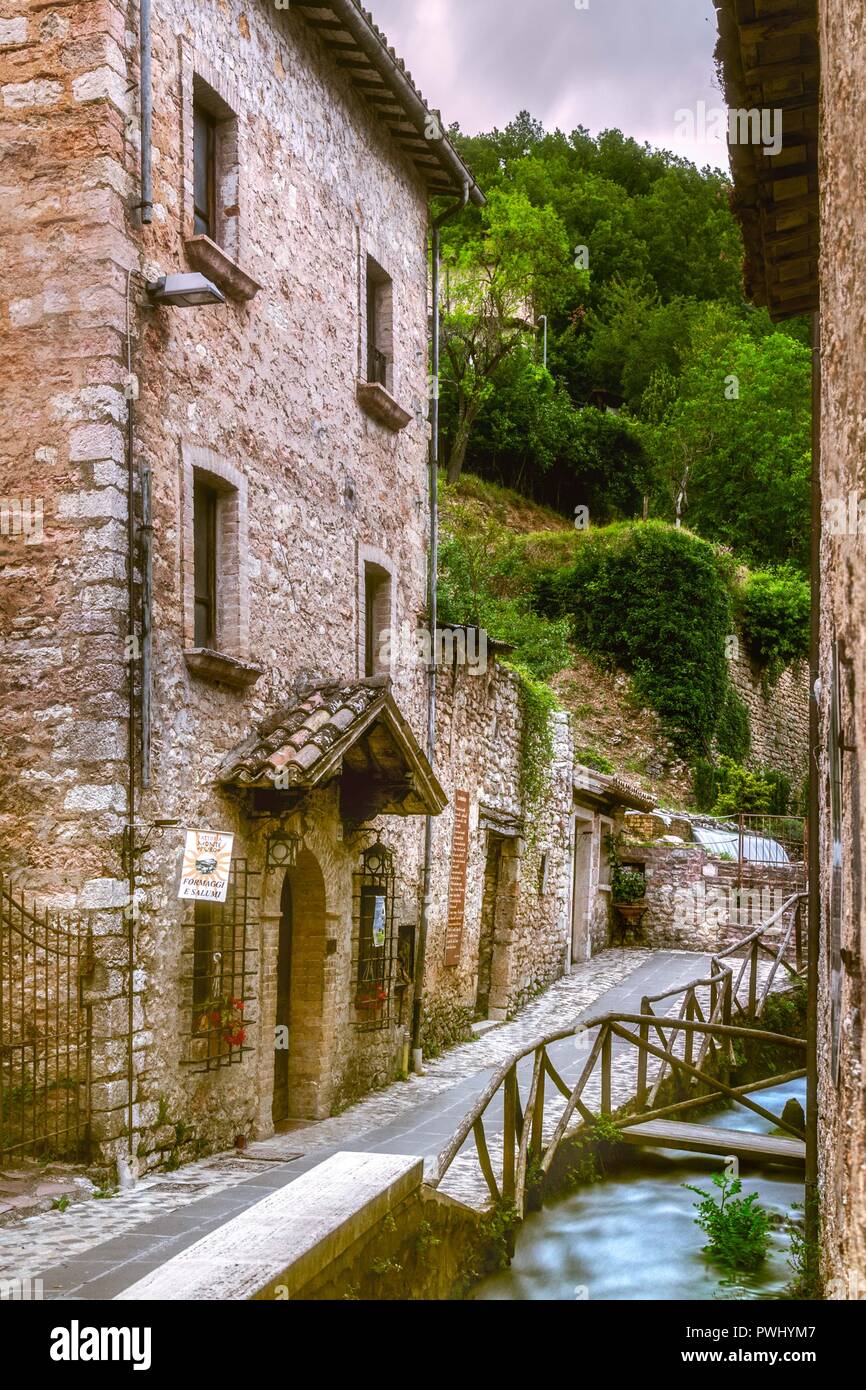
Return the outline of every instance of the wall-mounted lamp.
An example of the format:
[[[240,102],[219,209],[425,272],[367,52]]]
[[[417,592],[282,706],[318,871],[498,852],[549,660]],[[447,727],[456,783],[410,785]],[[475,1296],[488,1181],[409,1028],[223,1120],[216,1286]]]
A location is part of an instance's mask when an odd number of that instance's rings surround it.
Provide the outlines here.
[[[143,855],[149,848],[151,835],[156,831],[161,833],[170,828],[175,828],[181,826],[181,821],[177,819],[159,819],[143,827],[136,824],[127,824],[123,827],[122,840],[122,852],[124,868],[134,867],[135,861]],[[139,841],[139,832],[144,829],[144,838]]]
[[[152,282],[148,282],[146,288],[150,302],[157,306],[187,308],[226,303],[225,297],[217,287],[203,275],[197,272],[193,273],[169,275]]]

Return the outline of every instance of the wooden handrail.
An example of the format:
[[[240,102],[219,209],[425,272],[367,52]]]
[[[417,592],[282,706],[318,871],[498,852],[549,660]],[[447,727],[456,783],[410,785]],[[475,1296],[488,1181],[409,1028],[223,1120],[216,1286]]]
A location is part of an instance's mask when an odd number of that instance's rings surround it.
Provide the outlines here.
[[[800,1132],[749,1098],[747,1093],[805,1075],[801,1068],[764,1081],[732,1087],[729,1075],[734,1038],[743,1038],[805,1051],[806,1041],[762,1028],[746,1027],[732,1023],[733,1010],[746,968],[750,966],[749,999],[755,1018],[759,1017],[778,969],[787,948],[796,925],[793,917],[778,943],[769,948],[760,938],[807,895],[797,892],[764,923],[737,942],[711,957],[710,974],[658,995],[643,997],[640,1013],[602,1013],[550,1032],[514,1052],[495,1072],[436,1161],[434,1172],[426,1181],[437,1188],[472,1132],[483,1177],[494,1202],[507,1201],[522,1218],[531,1165],[546,1173],[576,1114],[581,1118],[578,1127],[591,1127],[598,1120],[581,1098],[600,1060],[600,1114],[610,1115],[613,1103],[613,1042],[615,1037],[637,1049],[637,1113],[614,1121],[621,1128],[676,1113],[725,1097],[798,1136]],[[554,1044],[595,1030],[596,1034],[576,1084],[572,1088],[561,1078],[547,1051]],[[496,1180],[484,1130],[484,1115],[501,1088],[503,1093],[502,1162],[501,1190]],[[667,1074],[689,1078],[691,1086],[706,1087],[708,1091],[655,1108],[656,1097]],[[545,1149],[542,1134],[546,1083],[548,1077],[567,1101]],[[535,1056],[525,1112],[520,1105],[518,1065],[531,1055]],[[683,994],[678,1017],[655,1014],[652,1005]],[[758,960],[761,950],[773,958],[773,965],[758,997]],[[721,964],[723,958],[748,948],[735,982],[732,968]],[[707,1056],[722,1054],[721,1078],[704,1070]],[[647,1097],[648,1058],[662,1063]],[[706,1018],[697,990],[710,990],[709,1012]],[[675,1052],[679,1034],[683,1035],[683,1056]],[[658,1035],[661,1047],[650,1040],[651,1031]],[[695,1058],[694,1037],[702,1039]]]

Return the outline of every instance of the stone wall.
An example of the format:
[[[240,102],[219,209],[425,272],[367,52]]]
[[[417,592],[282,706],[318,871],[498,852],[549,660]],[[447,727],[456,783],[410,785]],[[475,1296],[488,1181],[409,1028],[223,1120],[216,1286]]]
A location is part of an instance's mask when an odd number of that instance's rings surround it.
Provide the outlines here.
[[[749,711],[751,730],[750,766],[770,768],[782,772],[790,779],[793,792],[799,795],[808,769],[809,725],[809,693],[808,663],[801,661],[785,669],[773,686],[767,683],[765,670],[750,657],[746,643],[738,637],[737,657],[729,663],[731,682]]]
[[[640,865],[645,873],[647,912],[641,927],[641,938],[654,948],[712,952],[732,944],[783,906],[802,886],[801,870],[797,865],[768,866],[745,866],[741,875],[736,864],[710,858],[703,846],[690,842],[677,847],[669,844],[644,844],[628,841],[619,848],[623,865]]]
[[[451,804],[435,822],[433,899],[427,981],[429,995],[428,1041],[437,1046],[460,1037],[475,1014],[486,863],[491,839],[500,836],[505,850],[503,877],[496,906],[489,1016],[501,1019],[564,972],[567,961],[573,758],[573,745],[566,715],[554,715],[554,757],[544,795],[537,807],[527,807],[522,789],[522,719],[519,679],[515,673],[493,662],[485,674],[472,674],[468,667],[456,667],[440,676],[438,703],[438,768]],[[447,965],[445,945],[455,791],[467,791],[470,799],[465,908],[458,960]]]
[[[863,515],[866,496],[866,462],[861,441],[866,400],[866,286],[859,270],[858,246],[866,212],[861,131],[866,113],[866,63],[862,44],[863,6],[850,0],[821,0],[819,6],[822,72],[821,218],[833,235],[825,236],[821,267],[821,488],[825,522],[821,560],[821,766],[821,930],[819,1032],[821,1187],[824,1268],[832,1298],[863,1298],[866,1293],[866,1106],[866,1042],[864,1036],[866,933],[863,888],[863,846],[866,841],[866,793],[863,769],[866,675],[866,572]],[[840,535],[826,521],[841,512],[856,522]],[[832,719],[833,665],[838,671],[839,719]],[[841,791],[837,802],[831,791],[834,780]],[[830,756],[831,738],[838,748],[835,759]]]
[[[412,632],[425,618],[427,549],[427,196],[417,174],[300,15],[257,0],[168,0],[154,9],[154,221],[142,228],[135,207],[139,194],[137,34],[125,6],[110,0],[20,6],[0,26],[0,115],[12,195],[3,246],[0,324],[7,405],[0,442],[0,498],[40,498],[40,526],[0,537],[0,699],[3,705],[0,865],[47,905],[93,914],[99,966],[87,989],[95,1011],[94,1135],[105,1156],[126,1154],[131,1103],[134,1161],[144,1169],[271,1128],[282,870],[267,869],[266,844],[279,819],[252,815],[249,800],[216,784],[220,762],[261,723],[315,681],[364,677],[364,565],[390,576],[392,626]],[[488,1013],[501,1018],[564,971],[568,960],[573,748],[565,716],[555,718],[555,757],[541,806],[527,807],[522,787],[522,730],[518,677],[491,662],[484,675],[462,667],[441,674],[436,764],[451,805],[435,822],[425,1041],[436,1047],[463,1035],[476,1010],[485,870],[490,839],[503,846],[493,922]],[[325,1115],[404,1067],[412,994],[406,990],[382,1029],[360,1029],[353,980],[359,931],[355,885],[363,851],[380,838],[394,854],[394,925],[417,929],[421,910],[423,817],[345,824],[335,782],[311,794],[292,820],[304,846],[291,884],[302,908],[305,1026],[289,1071],[306,1114]],[[190,993],[193,909],[176,898],[185,826],[233,832],[235,867],[248,869],[250,893],[241,943],[248,970],[244,1049],[229,1065],[204,1069]],[[236,271],[254,297],[192,310],[150,307],[143,283],[190,267],[192,98],[197,81],[234,114],[232,170],[218,190]],[[138,844],[158,819],[180,825],[151,835],[137,861],[137,897],[131,905],[121,848],[128,803],[128,424],[132,412],[135,516],[141,520],[143,474],[151,478],[153,612],[150,771],[146,789],[136,746]],[[195,468],[236,493],[221,541],[235,568],[225,587],[224,654],[261,673],[243,689],[209,677],[194,660],[191,499]],[[409,419],[396,433],[360,409],[368,256],[393,280],[393,393]],[[445,959],[455,792],[470,793],[465,909],[458,952]],[[425,744],[427,672],[398,649],[387,664],[395,699],[419,743]],[[133,1095],[127,1086],[127,1009],[132,989]],[[604,913],[595,914],[595,943],[606,941]],[[141,694],[140,648],[132,642],[137,694]],[[141,574],[135,570],[135,610],[141,606]]]

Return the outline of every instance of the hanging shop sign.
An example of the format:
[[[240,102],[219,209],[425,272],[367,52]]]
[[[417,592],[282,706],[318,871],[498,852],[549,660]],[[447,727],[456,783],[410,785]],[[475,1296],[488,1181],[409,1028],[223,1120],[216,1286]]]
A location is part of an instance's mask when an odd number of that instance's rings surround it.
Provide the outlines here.
[[[231,864],[234,835],[230,833],[192,830],[187,830],[178,898],[222,902],[226,901]]]

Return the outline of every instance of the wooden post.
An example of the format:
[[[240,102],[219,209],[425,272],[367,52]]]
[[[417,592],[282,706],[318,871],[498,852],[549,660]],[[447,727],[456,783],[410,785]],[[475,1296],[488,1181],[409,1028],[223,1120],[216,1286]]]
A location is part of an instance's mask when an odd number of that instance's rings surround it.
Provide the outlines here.
[[[690,1066],[693,1062],[693,1052],[694,1034],[692,1030],[686,1030],[684,1040],[684,1059]],[[687,1021],[696,1021],[696,1002],[694,990],[689,990],[687,998],[686,1017]]]
[[[503,1136],[503,1162],[502,1193],[504,1201],[509,1202],[514,1201],[515,1191],[515,1148],[517,1133],[517,1079],[516,1065],[511,1067],[505,1078],[503,1090],[504,1117]]]
[[[601,1110],[603,1114],[610,1115],[611,1111],[611,1096],[612,1092],[611,1081],[612,1047],[613,1037],[609,1026],[605,1025],[601,1059]]]
[[[649,1040],[650,1022],[642,1022],[639,1026],[637,1089],[636,1099],[638,1109],[643,1109],[646,1103],[648,1054],[644,1046]],[[648,1015],[650,1011],[649,1000],[645,997],[641,999],[640,1011],[641,1015]]]
[[[732,997],[732,973],[729,969],[725,974],[723,986],[722,1011],[722,1022],[724,1026],[732,1026],[732,1010],[733,1006]],[[725,1082],[730,1083],[730,1073],[733,1060],[733,1040],[730,1036],[725,1039],[723,1050],[724,1060],[722,1066],[722,1075]]]
[[[534,1160],[538,1160],[541,1156],[543,1137],[543,1125],[546,1071],[546,1048],[541,1048],[540,1071],[531,1120],[530,1153]]]
[[[757,1002],[759,947],[759,942],[757,938],[752,945],[751,950],[749,988],[749,1013],[753,1018],[756,1012]]]

